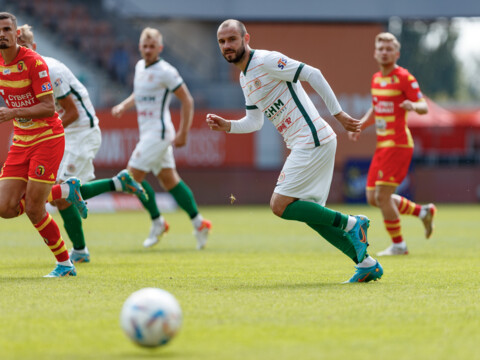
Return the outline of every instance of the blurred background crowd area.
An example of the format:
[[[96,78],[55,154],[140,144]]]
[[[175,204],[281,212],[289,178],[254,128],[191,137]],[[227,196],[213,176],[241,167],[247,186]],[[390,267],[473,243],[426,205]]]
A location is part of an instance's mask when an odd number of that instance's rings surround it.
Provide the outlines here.
[[[96,159],[97,175],[124,167],[138,137],[134,111],[119,121],[111,117],[110,108],[132,92],[134,67],[139,58],[138,37],[145,26],[157,27],[164,36],[165,47],[161,56],[179,70],[195,100],[196,112],[188,146],[175,152],[183,176],[216,185],[200,190],[203,202],[220,202],[236,187],[246,203],[267,201],[286,154],[282,140],[268,120],[260,132],[247,135],[229,135],[209,132],[204,125],[205,114],[212,111],[239,119],[244,113],[244,98],[238,83],[238,71],[221,56],[216,40],[216,29],[224,19],[235,18],[244,21],[251,36],[251,48],[276,50],[321,69],[337,95],[344,110],[360,118],[371,105],[370,80],[377,67],[373,59],[374,37],[379,32],[390,31],[398,37],[402,45],[399,63],[415,75],[428,99],[431,112],[426,116],[409,116],[409,122],[416,145],[411,175],[402,188],[413,197],[430,201],[474,202],[480,199],[480,61],[480,3],[428,0],[420,2],[409,0],[394,4],[380,0],[330,2],[307,0],[290,1],[220,0],[203,1],[187,0],[168,1],[162,0],[0,0],[1,9],[16,14],[20,25],[26,23],[33,26],[39,53],[62,60],[87,87],[101,119],[103,145]],[[339,134],[339,141],[331,201],[364,201],[365,172],[375,145],[374,128],[367,129],[357,144],[349,142],[345,133],[327,112],[321,99],[307,84],[306,88],[321,113]],[[174,118],[178,119],[178,103],[173,101]],[[5,145],[0,151],[0,162],[8,149]]]

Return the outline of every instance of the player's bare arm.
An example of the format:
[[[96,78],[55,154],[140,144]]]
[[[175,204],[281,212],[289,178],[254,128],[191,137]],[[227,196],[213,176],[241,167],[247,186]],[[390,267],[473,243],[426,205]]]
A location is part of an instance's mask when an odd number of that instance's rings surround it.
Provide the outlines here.
[[[400,104],[400,107],[407,111],[414,111],[419,114],[422,115],[428,113],[428,106],[426,102],[424,101],[413,102],[409,100],[406,100]]]
[[[64,113],[60,114],[61,116],[62,124],[64,128],[68,127],[71,124],[76,121],[79,117],[79,113],[77,108],[71,95],[69,95],[65,97],[57,100],[60,105],[64,111]]]
[[[122,116],[125,111],[135,106],[135,96],[133,92],[132,94],[119,104],[113,107],[111,112],[113,116],[118,118]]]
[[[30,107],[20,108],[14,108],[10,109],[5,107],[0,108],[0,123],[11,120],[14,118],[23,118],[27,119],[38,118],[43,118],[53,116],[55,113],[55,108],[54,99],[52,94],[48,94],[40,97],[37,99],[41,102]]]
[[[194,101],[186,85],[182,84],[174,93],[174,94],[179,100],[181,104],[180,115],[180,121],[179,128],[176,134],[174,142],[174,147],[181,147],[186,145],[188,133],[193,121],[194,105]]]
[[[211,130],[220,131],[230,132],[231,128],[231,122],[217,115],[213,114],[207,114],[206,121]]]

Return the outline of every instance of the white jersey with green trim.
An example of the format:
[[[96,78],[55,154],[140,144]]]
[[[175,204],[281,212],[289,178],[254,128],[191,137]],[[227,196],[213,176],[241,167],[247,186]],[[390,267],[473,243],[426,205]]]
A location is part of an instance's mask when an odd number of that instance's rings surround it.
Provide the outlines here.
[[[290,58],[278,52],[263,50],[252,50],[249,61],[244,72],[240,73],[240,82],[246,101],[246,109],[259,109],[274,125],[283,137],[287,147],[291,149],[295,148],[302,149],[313,148],[334,139],[336,135],[332,128],[320,115],[309,97],[298,80],[301,70],[305,64]]]
[[[87,90],[83,84],[78,80],[68,67],[58,60],[50,57],[43,57],[49,69],[51,82],[52,82],[55,101],[55,106],[60,118],[62,118],[62,116],[65,111],[58,102],[58,99],[61,99],[71,95],[79,113],[79,118],[65,128],[65,133],[91,128],[98,127],[99,121],[97,117],[92,103]]]
[[[134,87],[134,95],[140,135],[140,139],[147,137],[156,137],[163,140],[173,141],[175,137],[175,129],[172,123],[169,107],[171,99],[171,94],[183,84],[183,80],[176,69],[170,64],[164,60],[160,59],[147,67],[144,59],[138,61],[135,68]]]

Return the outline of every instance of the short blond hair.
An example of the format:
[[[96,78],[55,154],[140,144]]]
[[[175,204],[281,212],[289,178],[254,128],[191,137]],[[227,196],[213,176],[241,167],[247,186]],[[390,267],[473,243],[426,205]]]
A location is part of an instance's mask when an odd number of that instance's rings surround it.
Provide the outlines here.
[[[34,43],[34,35],[32,31],[32,27],[27,24],[25,24],[17,28],[20,30],[20,35],[18,36],[18,40],[25,44],[33,45]]]
[[[158,42],[158,44],[163,46],[163,37],[159,30],[153,28],[147,27],[142,32],[140,36],[140,42],[144,42],[143,41],[148,39],[152,39]]]
[[[396,49],[399,51],[401,47],[401,45],[397,39],[392,33],[386,32],[381,32],[383,33],[379,33],[375,38],[375,46],[376,46],[378,42],[392,42]]]

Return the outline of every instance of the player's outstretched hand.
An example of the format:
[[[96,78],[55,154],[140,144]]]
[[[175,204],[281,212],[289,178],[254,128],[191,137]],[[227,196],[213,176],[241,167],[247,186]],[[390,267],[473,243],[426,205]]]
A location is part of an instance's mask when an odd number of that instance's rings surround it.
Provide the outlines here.
[[[207,114],[206,119],[207,124],[211,130],[222,131],[226,131],[226,132],[230,131],[231,127],[231,122],[217,115],[213,114]]]
[[[333,116],[337,119],[336,120],[340,122],[345,129],[346,130],[350,132],[357,133],[361,132],[361,128],[362,122],[359,120],[353,118],[349,115],[343,111],[341,111],[341,112]]]

